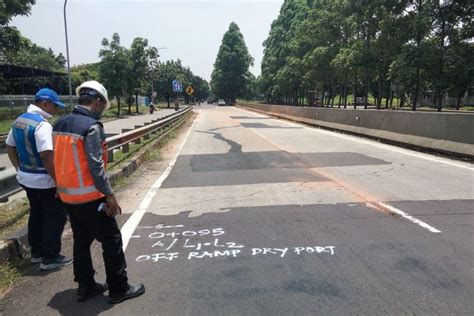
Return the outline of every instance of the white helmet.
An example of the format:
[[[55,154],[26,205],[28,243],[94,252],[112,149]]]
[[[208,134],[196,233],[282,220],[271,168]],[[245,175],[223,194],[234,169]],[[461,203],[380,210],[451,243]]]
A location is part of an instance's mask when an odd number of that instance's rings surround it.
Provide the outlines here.
[[[106,106],[105,110],[109,109],[110,108],[110,104],[107,91],[103,85],[96,81],[92,80],[93,81],[88,81],[84,82],[79,86],[76,89],[76,94],[79,98],[81,90],[86,88],[91,89],[95,91],[106,100]]]

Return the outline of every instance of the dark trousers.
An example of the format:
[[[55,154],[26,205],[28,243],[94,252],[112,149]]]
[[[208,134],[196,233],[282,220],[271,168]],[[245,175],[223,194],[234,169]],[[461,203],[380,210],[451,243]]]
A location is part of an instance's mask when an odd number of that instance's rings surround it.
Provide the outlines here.
[[[95,270],[93,269],[90,246],[95,239],[102,244],[103,254],[109,291],[112,294],[120,294],[128,289],[128,282],[125,257],[122,247],[122,237],[115,218],[107,216],[104,211],[98,212],[98,206],[104,200],[97,200],[92,202],[77,205],[65,204],[66,206],[73,231],[74,245],[73,256],[74,254],[74,271],[75,281],[81,286],[86,286],[94,284],[94,278]]]
[[[61,246],[61,238],[66,220],[66,214],[63,203],[59,199],[55,197],[56,192],[56,188],[44,189],[36,189],[23,186],[27,194],[30,205],[30,214],[28,224],[28,240],[31,247],[31,252],[33,257],[42,257],[48,259],[54,259],[60,254]]]

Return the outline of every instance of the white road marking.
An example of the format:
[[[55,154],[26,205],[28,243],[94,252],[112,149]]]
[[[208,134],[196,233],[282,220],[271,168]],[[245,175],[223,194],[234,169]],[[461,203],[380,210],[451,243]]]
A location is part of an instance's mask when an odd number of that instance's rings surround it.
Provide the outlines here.
[[[173,157],[164,173],[158,178],[149,190],[140,204],[138,208],[130,217],[124,225],[121,230],[123,243],[123,250],[125,251],[128,245],[129,241],[142,218],[146,212],[151,202],[155,196],[158,190],[169,175],[177,160],[179,155],[188,139],[189,136],[193,130],[198,118],[196,118],[186,135],[175,156]],[[201,111],[197,110],[198,116]]]
[[[366,140],[360,139],[354,136],[341,135],[337,133],[315,128],[310,128],[301,124],[291,122],[283,121],[276,119],[278,121],[285,123],[289,125],[300,126],[310,130],[316,131],[321,133],[338,137],[348,140],[355,141],[394,151],[408,155],[443,163],[471,170],[474,170],[474,169],[466,166],[457,164],[447,161],[430,157],[426,157],[426,155],[415,154],[389,145],[381,144]],[[366,206],[378,209],[383,209],[388,212],[396,214],[424,228],[433,233],[441,233],[441,231],[434,227],[414,217],[403,211],[382,202],[371,202],[367,201]],[[351,192],[362,197],[362,196],[336,181],[329,175],[321,173],[326,177],[334,181]],[[259,134],[259,136],[274,144],[263,135]],[[239,109],[239,110],[252,113],[254,114],[254,112],[247,110]],[[278,148],[280,147],[274,145]]]
[[[389,205],[382,202],[376,202],[376,203],[393,213],[397,214],[410,221],[424,228],[433,233],[441,233],[441,231],[434,227],[416,218],[401,210]]]
[[[316,127],[309,127],[303,124],[292,122],[287,121],[282,119],[277,119],[267,115],[265,117],[269,117],[277,121],[285,123],[289,125],[300,127],[323,134],[329,135],[356,142],[369,145],[399,153],[418,158],[440,163],[465,169],[472,171],[474,171],[474,167],[458,163],[453,162],[447,159],[431,156],[427,154],[419,153],[398,147],[386,144],[379,143],[375,141],[363,139],[355,136],[341,134],[339,133],[326,130]],[[249,110],[241,109],[237,108],[238,110],[254,114],[255,116],[255,112]]]

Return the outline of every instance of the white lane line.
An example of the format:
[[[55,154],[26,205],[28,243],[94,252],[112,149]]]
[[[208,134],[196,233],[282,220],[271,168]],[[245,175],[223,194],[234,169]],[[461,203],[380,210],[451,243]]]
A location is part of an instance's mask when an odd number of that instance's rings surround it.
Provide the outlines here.
[[[378,204],[389,211],[393,213],[397,214],[410,221],[424,228],[433,233],[441,233],[441,231],[434,227],[416,218],[401,210],[389,205],[382,202],[375,202]]]
[[[123,250],[125,251],[128,245],[129,241],[142,218],[146,212],[151,202],[164,181],[169,175],[177,160],[179,155],[188,139],[189,136],[193,130],[198,119],[197,117],[188,131],[183,141],[175,155],[170,162],[167,168],[163,174],[158,178],[149,190],[140,204],[138,208],[130,217],[124,225],[121,230],[123,243]],[[196,112],[200,115],[200,109]]]
[[[335,132],[328,131],[321,128],[316,127],[309,127],[303,124],[292,122],[286,121],[288,120],[274,118],[269,115],[265,116],[280,122],[286,123],[286,124],[304,128],[308,130],[314,131],[322,134],[335,136],[343,139],[369,145],[399,153],[418,158],[440,163],[465,169],[472,171],[474,171],[474,167],[471,167],[466,165],[453,162],[446,159],[435,157],[430,156],[426,154],[418,153],[394,146],[386,144],[379,143],[374,141],[362,139],[355,136],[346,135]],[[255,112],[249,111],[251,110],[237,109],[242,111],[251,113],[255,115]]]

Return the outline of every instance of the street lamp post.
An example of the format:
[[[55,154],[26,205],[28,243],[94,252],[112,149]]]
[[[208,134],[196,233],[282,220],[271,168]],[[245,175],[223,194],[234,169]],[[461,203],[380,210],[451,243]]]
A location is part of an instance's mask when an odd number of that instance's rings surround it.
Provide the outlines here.
[[[66,16],[66,12],[67,0],[65,0],[64,5],[64,19],[65,35],[66,45],[67,65],[68,78],[69,90],[69,102],[72,108],[73,105],[72,96],[72,86],[71,79],[70,62],[69,51],[68,42],[67,23]]]

